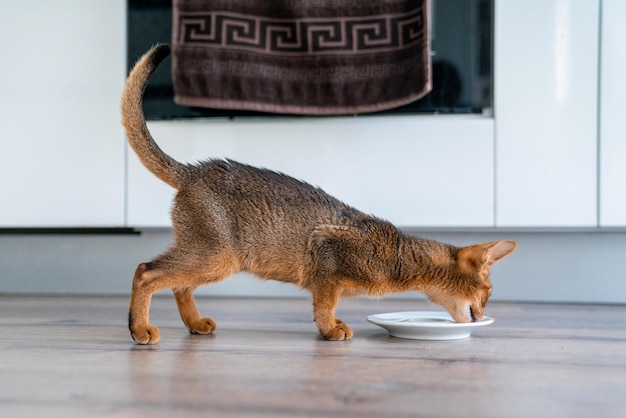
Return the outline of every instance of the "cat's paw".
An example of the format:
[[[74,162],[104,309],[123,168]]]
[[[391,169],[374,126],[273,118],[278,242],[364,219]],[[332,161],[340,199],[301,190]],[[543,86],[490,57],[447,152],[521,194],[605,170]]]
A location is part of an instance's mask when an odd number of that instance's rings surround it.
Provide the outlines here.
[[[335,341],[348,340],[352,338],[353,332],[349,326],[339,319],[335,319],[336,324],[335,327],[326,332],[322,332],[322,337],[325,339]]]
[[[148,325],[143,327],[137,327],[131,330],[131,336],[136,343],[144,345],[147,344],[154,344],[158,342],[160,338],[160,334],[159,330],[156,326]]]
[[[207,317],[203,317],[189,324],[188,325],[189,332],[192,334],[211,334],[215,331],[217,327],[216,323],[212,319]]]

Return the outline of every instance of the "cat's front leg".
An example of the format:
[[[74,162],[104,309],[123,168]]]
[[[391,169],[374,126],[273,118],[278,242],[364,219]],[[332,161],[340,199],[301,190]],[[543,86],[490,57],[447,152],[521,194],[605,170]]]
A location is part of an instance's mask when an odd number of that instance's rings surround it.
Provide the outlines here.
[[[350,327],[341,320],[333,316],[339,300],[339,291],[336,287],[326,285],[319,288],[312,289],[314,316],[316,324],[321,335],[324,339],[337,341],[342,340],[347,340],[353,337],[353,332]]]

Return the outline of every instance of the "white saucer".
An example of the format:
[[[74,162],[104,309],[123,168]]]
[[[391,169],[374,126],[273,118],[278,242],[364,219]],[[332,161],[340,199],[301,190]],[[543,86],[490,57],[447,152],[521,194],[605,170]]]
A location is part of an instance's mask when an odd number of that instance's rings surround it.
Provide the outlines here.
[[[479,321],[471,323],[461,323],[455,322],[451,316],[446,312],[436,312],[422,311],[420,312],[400,312],[371,315],[367,317],[368,321],[384,328],[388,331],[391,336],[402,338],[428,340],[448,340],[461,339],[469,337],[475,328],[492,324],[496,319],[485,316]]]

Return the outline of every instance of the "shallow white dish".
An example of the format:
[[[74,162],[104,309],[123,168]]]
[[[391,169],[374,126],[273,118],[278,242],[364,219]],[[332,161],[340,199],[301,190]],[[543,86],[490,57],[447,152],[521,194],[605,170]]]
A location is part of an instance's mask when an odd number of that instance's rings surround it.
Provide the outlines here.
[[[471,323],[461,323],[455,322],[448,312],[420,311],[418,312],[399,312],[371,315],[367,317],[368,321],[384,328],[388,331],[391,336],[402,338],[428,340],[449,340],[468,338],[476,328],[492,324],[496,319],[485,316],[479,321]]]

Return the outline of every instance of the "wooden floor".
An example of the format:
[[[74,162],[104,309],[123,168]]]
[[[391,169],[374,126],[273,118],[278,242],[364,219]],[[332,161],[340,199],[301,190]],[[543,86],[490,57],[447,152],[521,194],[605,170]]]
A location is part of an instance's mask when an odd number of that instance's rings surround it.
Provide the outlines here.
[[[132,343],[126,327],[127,297],[0,297],[0,417],[78,417],[99,416],[126,417],[251,416],[314,417],[458,417],[626,417],[626,306],[547,305],[490,303],[486,313],[496,318],[495,324],[477,330],[469,339],[445,342],[431,342],[397,339],[364,320],[368,314],[434,308],[424,301],[366,300],[343,301],[337,314],[356,331],[352,341],[330,342],[318,339],[308,299],[199,299],[202,314],[210,315],[219,323],[215,336],[187,335],[171,297],[154,298],[151,321],[161,328],[161,342],[154,346],[138,346]]]

